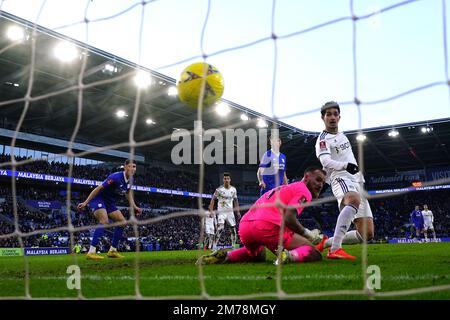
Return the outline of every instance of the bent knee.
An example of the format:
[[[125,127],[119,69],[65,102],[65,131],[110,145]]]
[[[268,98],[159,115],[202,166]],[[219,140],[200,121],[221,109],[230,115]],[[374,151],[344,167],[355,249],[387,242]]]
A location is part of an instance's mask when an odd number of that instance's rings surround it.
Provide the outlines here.
[[[108,219],[99,219],[98,222],[103,225],[107,225],[109,223]]]
[[[373,231],[369,231],[366,236],[365,239],[366,237],[366,241],[369,241],[373,239],[374,237],[374,233]]]
[[[370,227],[369,225],[368,231],[367,229],[365,233],[364,232],[360,232],[361,237],[362,235],[363,240],[368,241],[372,240],[374,237],[374,232],[373,227]],[[361,231],[363,231],[362,229]]]

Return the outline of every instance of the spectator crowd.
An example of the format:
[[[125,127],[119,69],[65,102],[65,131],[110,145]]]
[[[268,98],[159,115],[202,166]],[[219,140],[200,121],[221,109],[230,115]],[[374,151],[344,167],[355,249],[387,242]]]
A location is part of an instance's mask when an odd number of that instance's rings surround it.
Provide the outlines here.
[[[138,164],[137,173],[134,179],[134,184],[142,186],[163,188],[175,190],[197,192],[199,187],[198,182],[198,175],[193,173],[180,170],[166,170],[162,168],[140,164]],[[117,163],[118,164],[92,165],[72,165],[72,177],[91,180],[104,181],[107,176],[114,172],[123,170],[119,167],[123,164]],[[44,160],[32,160],[34,161],[16,166],[16,171],[30,172],[35,173],[67,177],[69,174],[69,164],[53,161],[49,162]],[[205,179],[203,188],[205,193],[210,193],[214,192],[215,188],[210,180]],[[11,161],[10,155],[0,154],[0,163]],[[15,157],[17,162],[27,160],[27,157]],[[10,169],[10,167],[2,167],[2,169]]]
[[[97,222],[87,207],[82,212],[76,209],[77,203],[83,201],[92,189],[88,185],[72,192],[69,211],[66,207],[65,187],[51,185],[44,181],[35,181],[31,184],[18,184],[16,188],[17,202],[17,214],[19,229],[23,234],[41,230],[45,231],[21,238],[24,247],[37,247],[70,246],[70,234],[65,230],[44,232],[48,230],[67,226],[69,216],[74,227],[86,229],[73,233],[73,242],[81,244],[84,249],[88,248],[93,229]],[[176,250],[197,248],[200,239],[201,219],[193,209],[198,207],[197,198],[172,195],[135,192],[136,202],[145,210],[139,219],[144,220],[158,217],[158,221],[139,225],[137,235],[132,225],[126,225],[120,250],[135,251],[137,243],[141,250]],[[391,238],[410,236],[409,220],[410,214],[416,204],[422,208],[425,203],[432,210],[435,218],[434,226],[438,237],[448,236],[450,231],[450,200],[450,189],[442,189],[430,191],[418,191],[395,196],[370,200],[375,226],[375,241],[384,241]],[[196,191],[198,179],[195,174],[181,171],[169,171],[159,168],[142,166],[136,178],[136,184],[163,188]],[[338,214],[336,201],[306,208],[299,220],[308,228],[318,228],[328,235],[332,235]],[[10,178],[0,178],[0,235],[12,234],[15,230],[15,219]],[[67,176],[70,165],[56,162],[34,161],[17,168],[21,171]],[[74,177],[103,181],[110,173],[118,170],[118,168],[83,166],[74,165],[73,170]],[[57,201],[61,203],[61,208],[34,208],[26,202],[30,200]],[[0,247],[20,247],[19,237],[15,236],[0,239]],[[113,229],[108,229],[100,243],[100,251],[106,251],[109,247]],[[178,211],[192,210],[192,215],[184,215],[161,220],[165,215]],[[129,216],[128,204],[124,198],[118,202],[125,216]],[[206,187],[211,194],[214,190],[212,183],[207,180]],[[1,155],[0,162],[10,161],[9,156]],[[204,199],[203,208],[207,207],[210,199]],[[224,241],[231,239],[228,236],[220,238]],[[19,162],[25,158],[16,158]],[[223,242],[218,245],[228,244]]]

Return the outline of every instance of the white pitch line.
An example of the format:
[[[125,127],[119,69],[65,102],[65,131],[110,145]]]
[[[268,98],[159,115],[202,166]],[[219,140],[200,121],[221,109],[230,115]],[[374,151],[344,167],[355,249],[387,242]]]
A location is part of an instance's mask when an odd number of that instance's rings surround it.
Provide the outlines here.
[[[333,274],[329,274],[327,275],[296,275],[282,276],[283,281],[316,280],[361,280],[363,275]],[[381,276],[381,281],[398,282],[402,281],[423,280],[431,280],[450,279],[450,274],[446,275],[437,275],[431,274],[417,275],[402,274],[404,275]],[[233,280],[240,281],[256,281],[275,280],[276,276],[211,276],[204,276],[204,280],[227,281]],[[140,280],[151,281],[197,281],[199,280],[198,276],[180,275],[160,275],[158,276],[144,276],[140,277]],[[86,275],[81,275],[82,280],[101,281],[135,281],[135,276],[118,276]],[[67,280],[67,277],[63,276],[36,276],[30,275],[30,280]],[[23,278],[5,277],[1,277],[0,281],[15,281],[20,280]]]

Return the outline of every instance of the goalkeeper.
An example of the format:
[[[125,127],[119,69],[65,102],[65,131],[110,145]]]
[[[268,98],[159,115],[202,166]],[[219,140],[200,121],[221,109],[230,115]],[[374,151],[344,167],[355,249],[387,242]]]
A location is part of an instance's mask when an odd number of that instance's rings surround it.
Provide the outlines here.
[[[310,167],[305,170],[302,181],[280,186],[263,194],[243,217],[240,223],[239,235],[244,247],[230,251],[218,250],[208,255],[200,257],[196,264],[211,264],[229,262],[248,262],[265,261],[265,247],[277,254],[282,219],[284,220],[283,243],[283,250],[280,255],[281,263],[318,261],[322,259],[320,252],[315,248],[313,244],[321,241],[320,235],[305,228],[297,220],[296,213],[300,214],[305,209],[301,205],[317,198],[323,186],[325,178],[325,173],[320,167]]]

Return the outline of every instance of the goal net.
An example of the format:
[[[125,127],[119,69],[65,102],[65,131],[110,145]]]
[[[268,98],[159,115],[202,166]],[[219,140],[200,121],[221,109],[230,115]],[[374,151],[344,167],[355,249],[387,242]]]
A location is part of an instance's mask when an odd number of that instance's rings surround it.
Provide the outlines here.
[[[240,210],[243,215],[259,196],[256,180],[256,170],[270,134],[279,135],[287,149],[290,178],[302,178],[305,167],[317,163],[314,144],[324,128],[319,109],[326,101],[335,100],[340,104],[342,119],[340,129],[347,133],[361,172],[367,175],[361,196],[371,204],[375,222],[375,233],[380,232],[392,240],[393,235],[406,234],[396,242],[409,242],[409,215],[416,205],[428,204],[434,215],[438,241],[443,241],[449,226],[445,219],[450,178],[448,174],[449,153],[444,141],[450,112],[449,106],[446,1],[387,1],[385,6],[371,7],[362,1],[329,1],[326,6],[313,3],[282,1],[172,1],[168,0],[126,1],[36,1],[31,5],[22,1],[1,0],[0,5],[0,67],[2,71],[0,106],[2,116],[1,137],[0,250],[7,255],[21,254],[20,276],[23,281],[23,295],[0,291],[0,299],[28,299],[42,297],[42,292],[35,295],[30,284],[33,278],[55,278],[34,268],[39,250],[57,250],[59,241],[65,240],[70,254],[87,244],[81,239],[90,239],[89,232],[99,227],[97,220],[86,211],[80,213],[76,205],[110,174],[109,161],[119,163],[128,158],[137,160],[138,172],[131,192],[143,207],[142,215],[126,202],[118,204],[127,219],[107,225],[109,230],[122,225],[128,251],[136,251],[127,275],[91,275],[86,278],[126,282],[132,293],[100,297],[114,299],[228,299],[349,297],[370,298],[399,297],[450,290],[449,274],[442,273],[421,275],[435,285],[417,286],[397,285],[416,278],[407,274],[382,276],[384,271],[370,261],[370,244],[363,240],[356,264],[360,265],[359,274],[318,274],[284,273],[284,265],[273,266],[270,275],[223,276],[208,272],[208,266],[191,264],[196,273],[178,275],[170,268],[165,275],[143,276],[142,268],[177,265],[177,261],[170,258],[154,266],[143,258],[149,247],[166,245],[165,249],[197,249],[195,259],[204,254],[205,216],[212,194],[220,182],[208,172],[218,175],[230,167],[253,173],[254,186],[243,182],[237,198],[244,195]],[[218,107],[190,108],[177,99],[176,78],[187,65],[202,60],[217,67],[225,78],[225,95]],[[334,195],[329,191],[305,206],[304,224],[310,228],[327,229],[331,237],[339,213]],[[206,283],[218,280],[232,282],[273,280],[276,290],[265,292],[234,291],[218,292]],[[147,295],[143,287],[150,281],[174,281],[181,287],[195,283],[197,294],[183,294],[175,289],[166,294]],[[336,290],[300,288],[305,279],[312,282],[337,281]],[[76,295],[56,293],[47,298],[86,298],[83,274],[80,287],[76,287]],[[193,242],[169,237],[184,230],[196,232]],[[384,290],[372,285],[380,276],[399,290]],[[79,266],[83,255],[71,254],[71,266]],[[18,276],[7,272],[4,277],[5,287]],[[298,290],[285,287],[288,281],[296,281]],[[189,136],[187,149],[176,143]],[[428,242],[437,237],[429,230]],[[345,284],[358,281],[358,288]],[[158,237],[160,233],[168,233],[167,239]],[[54,186],[45,191],[44,183]]]

